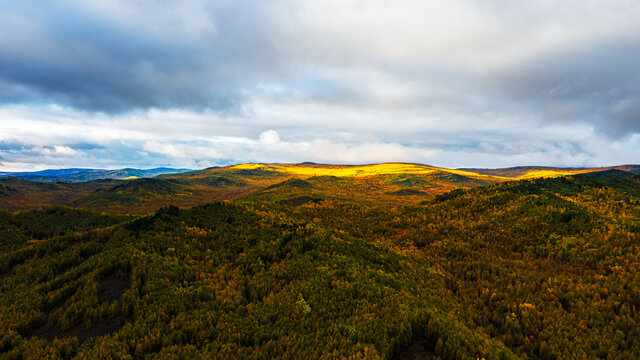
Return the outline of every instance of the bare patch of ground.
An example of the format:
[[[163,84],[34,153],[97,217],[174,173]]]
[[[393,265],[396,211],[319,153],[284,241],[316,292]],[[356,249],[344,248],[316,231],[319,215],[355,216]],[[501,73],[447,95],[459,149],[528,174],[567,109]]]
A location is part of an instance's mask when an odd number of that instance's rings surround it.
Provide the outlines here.
[[[424,191],[413,189],[402,189],[392,192],[387,193],[391,195],[404,196],[411,196],[416,195],[425,196],[429,194]]]
[[[31,337],[38,337],[46,339],[50,341],[55,338],[70,337],[76,337],[80,343],[81,343],[92,337],[101,336],[109,334],[117,331],[127,323],[129,319],[123,314],[121,314],[117,317],[112,319],[108,319],[94,325],[88,329],[82,324],[67,331],[61,331],[57,326],[51,326],[47,324],[35,330],[31,335]]]
[[[122,295],[129,287],[129,281],[128,277],[120,276],[114,273],[115,274],[110,275],[101,281],[100,284],[99,300],[101,303],[106,302],[110,302],[115,300],[119,300]]]
[[[125,325],[129,320],[127,314],[121,313],[116,318],[106,319],[93,325],[87,329],[83,323],[66,331],[62,331],[58,326],[52,325],[48,322],[39,328],[34,330],[28,337],[38,337],[46,339],[50,341],[55,338],[70,337],[76,337],[80,343],[85,341],[90,338],[98,336],[103,336],[117,331]],[[129,275],[118,275],[114,273],[103,279],[100,283],[99,301],[102,303],[115,301],[120,299],[123,294],[129,287]],[[48,318],[57,307],[46,313]]]
[[[282,204],[294,206],[300,206],[310,202],[317,202],[320,200],[309,196],[298,196],[300,197],[296,197],[284,200],[278,201]]]
[[[435,354],[432,348],[426,339],[414,339],[410,345],[402,350],[392,358],[395,360],[430,360],[435,358]]]

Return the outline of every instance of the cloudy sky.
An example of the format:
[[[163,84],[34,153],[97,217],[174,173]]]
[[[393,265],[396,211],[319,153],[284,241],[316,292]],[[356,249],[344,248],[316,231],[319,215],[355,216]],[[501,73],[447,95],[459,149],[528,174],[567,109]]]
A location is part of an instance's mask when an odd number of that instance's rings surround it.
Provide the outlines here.
[[[518,1],[496,0],[323,0],[222,0],[218,1],[116,0],[0,0],[0,171],[71,167],[96,167],[100,168],[169,166],[199,168],[245,162],[279,162],[370,163],[390,161],[417,162],[449,167],[499,167],[521,165],[587,166],[640,163],[640,4],[635,0],[540,0]]]

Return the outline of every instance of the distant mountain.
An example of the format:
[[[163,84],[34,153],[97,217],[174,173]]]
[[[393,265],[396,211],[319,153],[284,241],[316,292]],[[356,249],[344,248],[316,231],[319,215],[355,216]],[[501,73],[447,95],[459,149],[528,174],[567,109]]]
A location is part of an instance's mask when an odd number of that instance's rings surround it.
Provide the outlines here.
[[[53,169],[31,172],[0,172],[0,177],[6,177],[11,176],[31,181],[52,182],[63,182],[67,183],[80,182],[84,182],[107,179],[118,179],[147,178],[162,174],[175,173],[190,171],[190,169],[178,169],[163,167],[149,169],[140,169],[128,168],[112,170],[98,169],[69,168],[67,169]]]
[[[49,177],[64,176],[73,175],[83,173],[95,173],[106,172],[109,170],[99,169],[73,168],[67,168],[65,169],[48,169],[39,171],[29,172],[25,172],[13,173],[16,174],[20,174],[38,176],[45,176]]]

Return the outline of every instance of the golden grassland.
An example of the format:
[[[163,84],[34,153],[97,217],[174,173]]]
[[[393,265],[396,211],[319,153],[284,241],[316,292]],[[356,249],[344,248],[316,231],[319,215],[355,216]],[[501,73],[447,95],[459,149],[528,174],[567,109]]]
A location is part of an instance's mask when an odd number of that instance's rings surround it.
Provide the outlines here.
[[[292,175],[307,176],[366,177],[371,176],[401,174],[416,174],[425,175],[439,171],[474,178],[504,180],[541,178],[555,177],[571,175],[594,171],[594,169],[551,169],[537,170],[533,169],[515,177],[511,177],[483,174],[470,171],[445,168],[420,164],[404,163],[386,163],[366,165],[330,165],[308,164],[271,164],[247,163],[227,167],[222,169],[235,170],[255,170],[274,171]]]
[[[545,178],[556,177],[572,175],[586,173],[593,171],[592,169],[581,169],[579,170],[533,170],[529,171],[524,174],[515,178],[518,179],[524,179]]]

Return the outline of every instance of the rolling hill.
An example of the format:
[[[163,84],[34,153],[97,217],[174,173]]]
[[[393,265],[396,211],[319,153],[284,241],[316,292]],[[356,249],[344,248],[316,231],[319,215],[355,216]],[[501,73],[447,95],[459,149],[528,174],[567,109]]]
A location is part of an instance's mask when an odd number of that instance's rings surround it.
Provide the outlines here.
[[[63,205],[108,212],[144,214],[168,205],[193,206],[216,201],[252,197],[281,201],[298,198],[326,199],[364,203],[405,204],[417,204],[425,200],[455,189],[465,189],[521,179],[562,176],[569,174],[585,174],[616,170],[622,174],[623,170],[608,168],[596,169],[567,169],[528,167],[492,170],[456,170],[417,164],[393,163],[351,166],[304,163],[300,164],[246,164],[177,173],[162,174],[149,178],[122,180],[102,180],[79,183],[49,183],[27,181],[10,177],[0,178],[0,198],[7,210],[23,210],[52,205]],[[634,171],[638,166],[625,166],[627,170]],[[127,174],[136,173],[130,170]]]
[[[102,180],[91,182],[73,183],[36,182],[13,177],[0,178],[0,209],[13,211],[35,209],[45,206],[66,205],[70,205],[74,200],[98,190],[104,189],[108,189],[119,183],[119,181],[111,180]]]
[[[581,174],[609,170],[618,170],[628,172],[634,174],[640,174],[640,165],[620,165],[620,166],[593,168],[567,168],[553,167],[531,166],[523,166],[507,168],[491,169],[467,168],[463,168],[458,170],[480,174],[518,179],[536,178],[543,177],[552,177]]]

